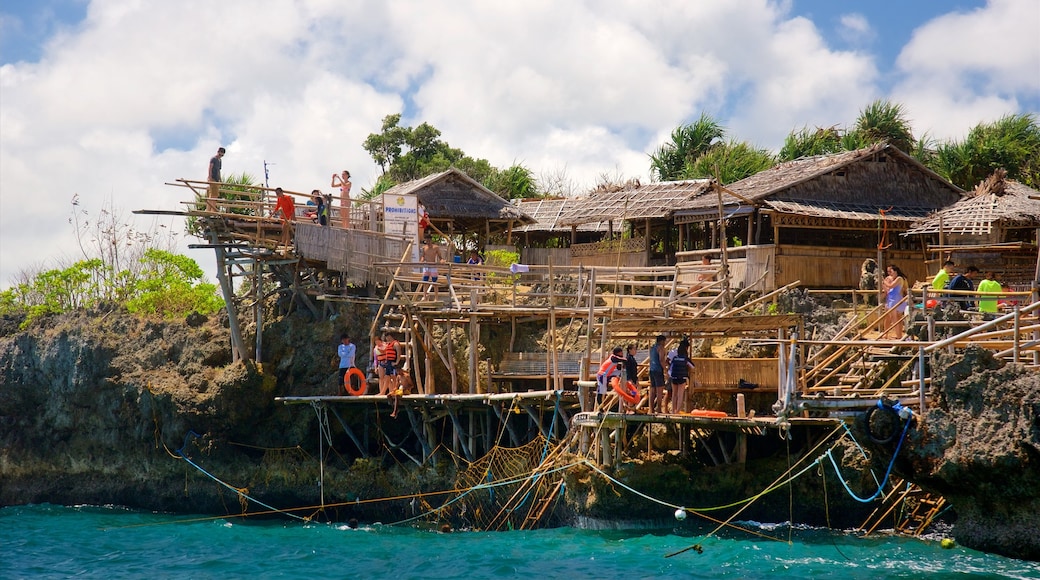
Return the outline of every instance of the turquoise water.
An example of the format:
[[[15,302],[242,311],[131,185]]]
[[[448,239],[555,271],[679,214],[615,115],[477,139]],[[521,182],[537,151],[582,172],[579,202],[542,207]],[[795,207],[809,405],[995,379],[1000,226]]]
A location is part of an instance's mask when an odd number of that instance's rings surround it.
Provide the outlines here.
[[[356,531],[345,526],[274,520],[260,521],[228,520],[136,512],[118,508],[38,506],[0,508],[0,577],[171,578],[463,578],[472,579],[520,577],[541,580],[547,578],[773,578],[1001,578],[1040,578],[1040,564],[1009,559],[960,548],[942,549],[937,541],[901,538],[864,538],[820,529],[795,529],[791,544],[735,532],[701,541],[706,529],[689,520],[668,531],[596,531],[567,528],[540,531],[439,533],[412,528],[362,524]],[[700,541],[704,553],[692,551],[667,559],[664,555]],[[756,531],[786,537],[789,529],[775,526],[757,527]]]

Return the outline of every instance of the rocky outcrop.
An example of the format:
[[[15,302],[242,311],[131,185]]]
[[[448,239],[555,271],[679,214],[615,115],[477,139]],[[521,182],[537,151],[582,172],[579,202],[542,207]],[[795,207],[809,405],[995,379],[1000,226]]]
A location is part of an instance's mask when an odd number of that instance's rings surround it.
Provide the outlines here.
[[[280,507],[313,506],[320,501],[318,462],[314,461],[319,431],[312,411],[305,407],[289,408],[272,400],[279,395],[332,394],[335,384],[334,347],[343,328],[362,328],[364,313],[342,315],[337,321],[320,323],[292,317],[274,323],[265,331],[264,364],[231,363],[228,331],[217,320],[173,322],[143,320],[122,312],[68,314],[51,318],[24,332],[14,332],[17,323],[6,324],[0,340],[0,505],[48,502],[64,504],[115,504],[151,510],[200,513],[240,513],[244,508],[236,495],[180,458],[178,450],[220,479],[269,504]],[[398,495],[401,490],[414,489],[426,478],[444,489],[443,474],[387,469],[377,460],[352,462],[333,454],[325,465],[325,502],[352,499],[362,492],[368,497]],[[348,517],[382,518],[386,506],[348,512]]]
[[[927,490],[941,495],[951,502],[958,516],[953,532],[959,544],[977,549],[1023,559],[1040,560],[1040,446],[1040,375],[1021,366],[995,360],[988,351],[971,347],[963,356],[942,355],[934,362],[937,380],[931,391],[932,404],[911,431],[896,463],[897,472]]]

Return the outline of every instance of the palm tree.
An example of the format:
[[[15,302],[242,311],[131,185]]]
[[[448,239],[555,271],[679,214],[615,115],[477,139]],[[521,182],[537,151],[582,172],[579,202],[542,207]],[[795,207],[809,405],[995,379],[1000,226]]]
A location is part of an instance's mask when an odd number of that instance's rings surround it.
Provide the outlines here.
[[[756,148],[745,141],[738,142],[731,140],[713,147],[708,151],[701,155],[692,163],[687,165],[683,178],[707,178],[716,177],[722,183],[732,183],[774,166],[776,159],[768,150]]]
[[[661,181],[668,181],[681,179],[687,164],[692,162],[722,140],[725,135],[725,129],[715,120],[706,114],[702,113],[699,119],[694,123],[678,127],[672,132],[670,142],[661,145],[656,152],[650,155],[652,176]]]
[[[1014,179],[1032,187],[1040,187],[1040,127],[1034,114],[1008,114],[989,124],[980,123],[970,130],[964,141],[948,141],[937,145],[929,166],[938,173],[963,189],[970,189],[998,169],[1005,169],[1009,178]]]
[[[861,145],[870,145],[882,142],[887,142],[903,151],[908,153],[912,151],[916,142],[902,105],[885,100],[876,100],[861,111],[852,131]]]
[[[779,161],[788,161],[800,158],[834,153],[842,151],[842,133],[834,126],[827,128],[818,127],[813,131],[804,125],[800,131],[792,131],[787,137],[777,157]]]

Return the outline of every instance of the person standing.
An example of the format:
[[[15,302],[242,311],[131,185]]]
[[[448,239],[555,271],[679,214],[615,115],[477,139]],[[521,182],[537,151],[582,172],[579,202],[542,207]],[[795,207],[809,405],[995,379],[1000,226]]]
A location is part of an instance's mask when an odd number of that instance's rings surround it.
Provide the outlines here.
[[[596,398],[597,408],[601,405],[605,396],[609,391],[609,386],[611,379],[620,376],[625,364],[625,360],[624,349],[620,346],[615,346],[610,357],[604,360],[596,376],[597,384]]]
[[[897,265],[889,265],[886,269],[886,276],[883,280],[883,289],[885,293],[886,305],[886,312],[884,320],[884,338],[895,339],[901,338],[903,333],[903,326],[902,321],[908,306],[908,301],[903,299],[907,294],[908,287],[906,277]]]
[[[437,283],[438,279],[438,271],[437,264],[444,261],[441,251],[440,246],[434,245],[431,238],[427,237],[420,251],[420,260],[424,265],[422,268],[422,282],[426,284],[421,300],[425,300],[432,289],[433,295],[433,300],[436,302],[438,298],[439,288]]]
[[[218,211],[217,206],[217,200],[219,197],[219,192],[221,179],[222,159],[225,153],[225,147],[219,147],[215,155],[210,159],[207,176],[209,182],[206,210],[212,212]]]
[[[276,204],[271,214],[272,217],[281,216],[282,229],[281,238],[281,246],[288,249],[292,231],[292,223],[295,219],[295,208],[293,200],[291,196],[285,194],[282,188],[279,187],[275,189],[276,195]]]
[[[666,337],[663,335],[658,335],[654,344],[650,349],[648,360],[649,360],[649,372],[650,386],[648,398],[648,407],[650,413],[664,412],[665,400],[665,396],[667,389],[664,377],[664,369],[663,362],[666,352]]]
[[[350,193],[352,185],[350,181],[350,172],[344,169],[340,175],[332,174],[331,187],[339,187],[340,191],[340,217],[343,228],[350,228],[350,210],[351,206]]]
[[[1001,284],[995,280],[995,272],[991,271],[987,271],[984,276],[984,280],[980,281],[978,285],[978,292],[988,294],[999,294],[1003,292]],[[998,311],[998,304],[996,296],[991,297],[980,297],[978,310],[983,313],[994,314]]]
[[[381,365],[383,369],[383,375],[381,378],[379,395],[390,395],[395,392],[399,385],[398,372],[398,368],[401,356],[400,348],[400,344],[392,334],[388,332],[383,334],[383,340]]]
[[[678,414],[686,411],[686,389],[695,366],[689,359],[689,341],[684,338],[680,343],[675,355],[669,360],[669,375],[672,387],[673,398],[672,403],[672,412]]]
[[[965,273],[955,276],[951,281],[948,289],[953,290],[973,292],[975,290],[974,283],[974,279],[979,274],[979,270],[976,266],[972,265],[967,267]],[[963,309],[967,310],[971,310],[975,308],[975,301],[969,297],[956,296],[955,298],[963,304]]]
[[[940,269],[934,277],[931,284],[932,290],[941,290],[945,289],[953,274],[955,266],[954,262],[950,260],[945,261]]]
[[[350,369],[355,366],[356,347],[351,341],[351,337],[344,332],[341,336],[341,340],[337,350],[337,354],[339,359],[339,388],[340,394],[346,394],[346,376]]]

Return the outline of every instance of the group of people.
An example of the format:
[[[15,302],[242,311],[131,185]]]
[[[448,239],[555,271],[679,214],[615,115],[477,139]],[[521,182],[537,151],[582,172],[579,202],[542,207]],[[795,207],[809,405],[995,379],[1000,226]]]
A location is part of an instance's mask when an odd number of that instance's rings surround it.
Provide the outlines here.
[[[396,417],[398,397],[409,392],[413,388],[405,363],[404,348],[392,332],[386,332],[381,336],[375,336],[371,353],[370,368],[375,374],[378,380],[378,395],[383,396],[394,397],[394,407],[391,417]],[[355,367],[357,349],[349,333],[342,333],[337,351],[339,373],[338,394],[345,395],[348,391],[349,372]]]
[[[951,260],[946,260],[931,281],[930,288],[935,291],[953,290],[995,295],[991,297],[982,296],[976,301],[972,296],[947,294],[943,295],[942,302],[958,302],[964,310],[977,310],[984,313],[991,314],[998,312],[997,295],[1004,291],[1002,285],[997,281],[995,272],[987,270],[976,288],[976,279],[982,274],[976,265],[968,265],[962,273],[956,273],[956,264]],[[887,312],[884,324],[885,330],[883,338],[900,339],[903,333],[903,319],[908,309],[909,301],[909,284],[905,275],[897,265],[891,264],[886,267],[886,276],[882,282]]]
[[[279,216],[282,221],[281,246],[287,246],[292,234],[292,224],[295,220],[295,206],[292,196],[285,194],[281,187],[276,187],[275,191],[276,195],[276,204],[269,215],[274,218]],[[207,171],[208,191],[206,202],[206,210],[212,212],[218,211],[217,201],[219,197],[220,185],[222,181],[222,160],[227,150],[223,147],[219,147],[215,155],[210,159]],[[340,219],[343,228],[350,228],[350,193],[352,185],[350,171],[344,170],[340,173],[332,175],[330,186],[340,190]],[[318,189],[314,189],[308,204],[316,207],[308,216],[316,223],[324,226],[330,224],[331,195],[325,195]]]
[[[931,286],[933,290],[949,290],[975,292],[995,295],[991,297],[982,296],[977,301],[971,297],[946,295],[943,299],[960,301],[963,309],[968,310],[976,309],[980,312],[991,314],[998,312],[998,301],[996,295],[1004,292],[1004,288],[996,279],[996,272],[989,270],[982,275],[979,268],[973,265],[968,265],[964,272],[959,274],[955,273],[956,266],[953,261],[947,260],[933,279]],[[976,280],[980,275],[984,276],[976,288]]]
[[[649,388],[647,402],[648,413],[681,413],[687,411],[687,388],[693,381],[694,364],[690,358],[690,342],[687,337],[682,338],[675,349],[667,350],[667,338],[663,335],[658,335],[650,349],[647,360],[649,367]],[[610,357],[603,361],[597,374],[597,384],[596,399],[597,407],[601,406],[605,396],[612,387],[612,380],[617,379],[625,388],[630,384],[639,393],[638,363],[636,359],[636,344],[629,344],[625,347],[615,346]],[[622,410],[634,411],[634,405],[627,404],[621,399]]]

